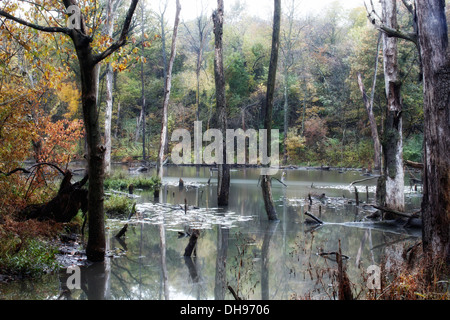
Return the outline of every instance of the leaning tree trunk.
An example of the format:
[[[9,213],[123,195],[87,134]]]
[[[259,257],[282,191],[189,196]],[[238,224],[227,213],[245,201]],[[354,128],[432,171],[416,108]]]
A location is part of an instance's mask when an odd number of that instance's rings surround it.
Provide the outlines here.
[[[267,86],[267,90],[265,104],[265,115],[264,124],[267,131],[267,141],[268,155],[272,155],[271,144],[272,115],[273,109],[273,104],[278,58],[281,14],[281,4],[280,0],[274,0],[274,17],[273,26],[272,45]],[[266,212],[269,220],[278,220],[277,213],[273,201],[271,187],[271,180],[269,175],[262,175],[261,179],[262,193]]]
[[[163,176],[163,168],[165,147],[167,143],[168,127],[168,107],[170,95],[171,87],[171,79],[173,66],[176,53],[176,42],[179,22],[179,18],[181,7],[179,0],[177,0],[176,5],[176,13],[173,32],[171,50],[171,54],[169,59],[169,63],[166,77],[165,82],[165,88],[163,104],[163,116],[161,132],[160,139],[160,146],[158,158],[157,163],[157,173],[158,177],[162,180]]]
[[[225,133],[227,129],[227,112],[226,108],[225,85],[223,62],[223,51],[222,46],[224,9],[223,0],[217,0],[218,8],[213,14],[214,31],[215,39],[215,51],[214,68],[216,92],[216,101],[218,117],[218,120],[222,133]],[[230,171],[228,163],[218,164],[218,206],[224,206],[228,205],[230,181]],[[223,145],[223,162],[226,162],[226,143],[224,140]]]
[[[434,0],[424,1],[416,1],[417,10],[418,26],[423,72],[424,106],[424,160],[422,214],[423,222],[423,243],[424,249],[435,262],[443,259],[450,263],[450,110],[449,90],[450,86],[450,54],[448,48],[448,33],[445,12],[445,0]]]
[[[383,150],[384,162],[383,179],[382,183],[385,187],[385,200],[380,204],[392,210],[404,211],[404,181],[403,158],[402,127],[402,111],[401,88],[401,81],[399,77],[398,65],[398,61],[397,57],[398,53],[397,44],[398,40],[394,37],[390,37],[385,33],[383,33],[383,47],[385,86],[387,101],[387,107],[383,140],[382,144]],[[393,29],[398,29],[396,0],[382,0],[383,18],[385,25]]]
[[[368,99],[362,79],[362,75],[358,72],[358,84],[363,97],[364,104],[366,108],[368,114],[371,131],[372,138],[374,145],[374,170],[381,170],[381,145],[377,125],[373,111],[373,107],[375,90],[377,79],[378,66],[379,58],[379,53],[382,35],[382,33],[380,33],[378,38],[375,61],[374,73],[371,92],[370,99]]]
[[[357,76],[358,78],[358,84],[363,97],[363,100],[368,114],[371,131],[372,138],[374,145],[374,168],[378,171],[381,167],[381,146],[379,138],[377,126],[375,118],[373,111],[373,103],[372,105],[373,100],[370,102],[367,96],[361,74],[359,72]],[[374,79],[377,79],[375,74]],[[376,73],[376,69],[375,72]]]

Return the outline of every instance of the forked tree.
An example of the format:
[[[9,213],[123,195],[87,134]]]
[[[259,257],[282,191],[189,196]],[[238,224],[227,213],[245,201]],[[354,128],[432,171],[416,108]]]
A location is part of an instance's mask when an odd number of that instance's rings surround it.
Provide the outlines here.
[[[0,10],[0,15],[18,23],[42,32],[60,33],[70,37],[75,49],[80,69],[82,95],[81,99],[88,150],[87,154],[89,179],[88,198],[89,237],[86,249],[87,258],[92,261],[103,261],[105,254],[104,202],[104,158],[106,149],[102,143],[102,135],[99,120],[99,110],[97,104],[97,77],[99,63],[116,51],[126,43],[131,21],[139,0],[132,0],[122,27],[119,39],[111,44],[106,50],[97,53],[93,47],[93,31],[86,26],[86,20],[78,6],[77,0],[62,0],[55,3],[55,7],[44,8],[46,12],[56,11],[71,12],[69,19],[74,22],[66,27],[58,26],[46,26],[29,22],[15,16],[4,10]]]

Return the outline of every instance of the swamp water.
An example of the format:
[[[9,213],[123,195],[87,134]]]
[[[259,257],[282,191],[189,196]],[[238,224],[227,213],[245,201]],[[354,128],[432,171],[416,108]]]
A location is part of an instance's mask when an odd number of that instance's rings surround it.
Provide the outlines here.
[[[63,297],[74,299],[125,299],[130,300],[187,299],[233,299],[229,286],[242,298],[255,300],[264,299],[285,300],[295,298],[334,299],[338,288],[333,272],[338,268],[333,255],[318,255],[322,252],[336,252],[340,243],[350,281],[358,288],[365,288],[368,275],[366,271],[369,265],[380,266],[386,252],[415,241],[420,237],[420,230],[397,227],[375,227],[364,223],[365,217],[374,210],[363,203],[356,207],[354,189],[349,183],[366,178],[360,171],[285,170],[285,186],[273,179],[272,192],[280,222],[268,222],[258,182],[258,169],[232,170],[229,203],[228,208],[218,208],[216,196],[217,182],[214,171],[209,185],[210,171],[205,167],[167,167],[159,199],[155,200],[152,193],[135,190],[138,215],[127,221],[107,219],[107,233],[108,257],[103,263],[81,268],[81,289],[66,290],[66,270],[34,280],[18,281],[8,284],[0,284],[0,299],[57,299]],[[369,202],[373,200],[376,179],[357,184],[360,202],[366,202],[366,185],[368,188]],[[420,193],[412,191],[407,183],[405,198],[409,212],[420,207]],[[195,229],[201,231],[193,257],[183,257],[184,251],[189,241],[189,234]],[[305,210],[327,223],[319,226],[305,223]],[[124,239],[114,237],[126,222],[129,226]],[[308,194],[313,194],[313,204],[309,207]],[[154,171],[140,174],[151,178]],[[182,189],[178,185],[180,177],[184,182]],[[184,212],[185,198],[188,208]],[[128,170],[120,167],[115,170]]]

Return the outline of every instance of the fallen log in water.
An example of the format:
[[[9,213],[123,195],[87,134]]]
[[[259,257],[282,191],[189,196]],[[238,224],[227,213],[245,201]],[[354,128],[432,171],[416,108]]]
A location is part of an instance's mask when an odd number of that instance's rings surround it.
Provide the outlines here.
[[[315,221],[313,222],[320,224],[324,224],[324,222],[310,213],[306,211],[305,213],[304,211],[304,214],[310,217]]]
[[[401,212],[388,208],[381,206],[371,204],[371,206],[379,210],[386,212],[391,213],[398,216],[406,218],[418,218],[418,215],[415,213],[411,214],[403,212]]]

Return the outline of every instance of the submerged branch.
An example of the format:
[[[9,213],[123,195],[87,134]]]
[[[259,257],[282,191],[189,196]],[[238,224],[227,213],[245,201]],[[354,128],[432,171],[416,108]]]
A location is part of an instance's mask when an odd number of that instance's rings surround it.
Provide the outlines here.
[[[354,181],[350,183],[350,187],[351,186],[357,183],[368,181],[374,179],[381,177],[377,175],[378,176],[372,176],[372,177],[359,180]]]
[[[304,211],[304,214],[312,218],[313,220],[319,224],[323,224],[325,223],[318,218],[306,211],[305,213]]]
[[[380,206],[371,204],[371,206],[379,210],[390,213],[403,217],[408,218],[414,218],[418,216],[416,214],[412,214],[401,212],[395,210]]]

